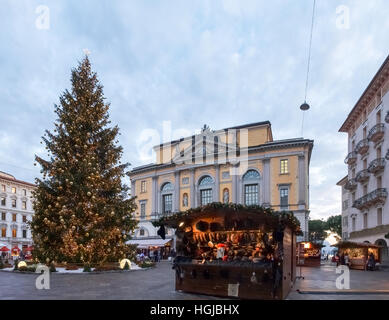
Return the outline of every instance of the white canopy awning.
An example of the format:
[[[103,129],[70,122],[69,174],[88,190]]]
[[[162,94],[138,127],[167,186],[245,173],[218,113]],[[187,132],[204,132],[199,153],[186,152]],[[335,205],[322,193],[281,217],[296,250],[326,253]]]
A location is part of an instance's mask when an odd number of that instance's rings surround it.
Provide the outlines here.
[[[138,240],[130,240],[125,243],[129,244],[138,245],[137,248],[142,249],[147,249],[150,247],[161,247],[165,246],[168,242],[172,241],[172,239],[164,239],[166,240],[160,239],[140,239]]]

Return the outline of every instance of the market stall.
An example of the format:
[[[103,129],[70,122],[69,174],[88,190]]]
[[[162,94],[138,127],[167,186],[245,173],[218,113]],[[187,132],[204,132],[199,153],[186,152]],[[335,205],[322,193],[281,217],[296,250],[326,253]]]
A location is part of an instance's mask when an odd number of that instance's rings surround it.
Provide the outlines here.
[[[311,242],[301,242],[297,243],[297,266],[315,267],[319,267],[321,263],[321,246],[322,245]]]
[[[342,241],[335,245],[339,248],[338,254],[340,256],[344,255],[348,255],[350,264],[350,268],[353,269],[366,270],[366,266],[368,258],[369,258],[370,254],[373,254],[376,263],[381,263],[380,246],[368,243],[360,243],[348,241]]]
[[[172,245],[173,239],[137,239],[133,240],[130,240],[126,243],[138,246],[136,248],[138,253],[143,252],[146,256],[150,256],[151,251],[153,256],[159,250],[159,254],[162,259],[167,259],[171,252]]]
[[[299,224],[296,218],[290,213],[280,213],[257,206],[246,207],[241,205],[213,203],[208,205],[175,214],[169,217],[161,218],[155,225],[171,227],[176,229],[176,240],[177,256],[174,263],[176,274],[176,290],[195,293],[250,299],[284,299],[290,290],[295,278],[295,257],[296,247],[295,236],[299,231]]]

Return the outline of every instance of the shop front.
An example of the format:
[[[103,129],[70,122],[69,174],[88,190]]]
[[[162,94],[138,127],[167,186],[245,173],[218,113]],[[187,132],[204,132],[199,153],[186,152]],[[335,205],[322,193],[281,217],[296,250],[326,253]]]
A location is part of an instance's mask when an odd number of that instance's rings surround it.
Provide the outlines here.
[[[338,254],[341,256],[347,255],[349,258],[349,266],[351,269],[366,270],[367,262],[370,256],[372,255],[376,263],[381,263],[381,253],[380,246],[374,244],[368,243],[360,243],[348,241],[342,241],[335,245],[339,248]]]
[[[321,251],[322,245],[317,244],[312,242],[301,242],[297,243],[297,266],[315,267],[319,267],[321,263]]]
[[[129,244],[136,245],[137,253],[142,253],[146,256],[152,257],[158,256],[162,259],[167,259],[171,255],[173,239],[133,239],[135,240],[130,240],[126,243]]]
[[[185,211],[159,220],[161,228],[166,226],[176,229],[176,238],[177,256],[174,262],[174,266],[176,273],[176,290],[201,294],[246,299],[284,299],[288,294],[295,279],[296,262],[295,258],[296,246],[296,233],[299,233],[299,224],[296,218],[290,213],[280,213],[257,206],[247,207],[241,205],[213,203],[206,206]]]

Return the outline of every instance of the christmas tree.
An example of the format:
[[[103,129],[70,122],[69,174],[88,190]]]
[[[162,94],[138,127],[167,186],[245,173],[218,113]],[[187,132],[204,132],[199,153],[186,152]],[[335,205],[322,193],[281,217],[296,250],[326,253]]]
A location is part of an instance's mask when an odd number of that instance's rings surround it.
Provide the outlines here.
[[[48,153],[47,160],[36,155],[36,160],[41,166],[42,179],[36,179],[37,188],[34,194],[34,206],[35,214],[31,222],[34,245],[34,258],[42,262],[75,262],[87,265],[100,265],[106,262],[132,256],[134,248],[125,244],[137,224],[131,214],[136,209],[135,200],[128,195],[129,188],[122,182],[122,178],[127,174],[126,169],[130,164],[121,164],[122,147],[118,145],[117,137],[120,129],[116,126],[109,127],[109,104],[105,102],[102,86],[99,82],[95,73],[91,71],[90,62],[87,55],[76,69],[72,70],[71,79],[72,87],[71,91],[65,90],[60,97],[60,104],[55,106],[55,112],[58,117],[54,124],[55,128],[51,133],[48,129],[42,138]]]

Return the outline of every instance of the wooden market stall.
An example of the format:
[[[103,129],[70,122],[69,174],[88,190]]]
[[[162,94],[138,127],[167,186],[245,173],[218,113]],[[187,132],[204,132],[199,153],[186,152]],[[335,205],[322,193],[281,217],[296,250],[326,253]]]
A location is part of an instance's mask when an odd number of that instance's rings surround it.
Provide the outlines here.
[[[360,243],[348,241],[342,241],[335,245],[339,248],[338,252],[340,256],[344,254],[349,256],[350,264],[350,268],[353,269],[365,270],[368,258],[371,253],[373,254],[376,262],[381,263],[380,246],[374,244],[366,243]]]
[[[300,242],[298,243],[297,244],[297,266],[315,267],[319,267],[321,263],[321,251],[322,245],[311,242]]]
[[[300,231],[298,220],[290,213],[280,213],[257,206],[246,207],[241,205],[213,203],[208,205],[182,212],[161,219],[155,224],[163,227],[167,226],[176,229],[176,237],[177,256],[174,262],[174,267],[176,271],[176,290],[201,294],[248,299],[284,299],[288,294],[295,279],[296,262],[295,258],[296,246],[296,234]]]

